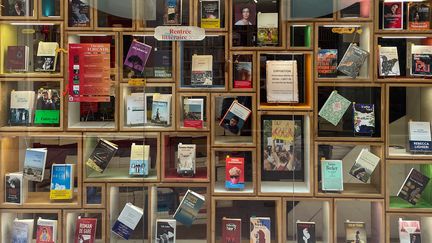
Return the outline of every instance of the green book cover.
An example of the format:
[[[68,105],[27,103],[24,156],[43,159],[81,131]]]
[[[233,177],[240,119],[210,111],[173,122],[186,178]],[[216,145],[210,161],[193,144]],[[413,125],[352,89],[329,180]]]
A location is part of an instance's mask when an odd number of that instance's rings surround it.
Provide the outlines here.
[[[343,179],[342,160],[322,160],[321,163],[322,186],[322,190],[325,191],[343,191]]]
[[[422,191],[422,196],[421,196],[423,200],[430,204],[432,204],[432,184],[431,182],[427,184],[423,192]],[[421,173],[429,178],[432,178],[432,165],[428,164],[424,164],[420,165],[420,171]]]
[[[342,96],[335,90],[330,94],[330,95],[327,100],[324,104],[319,112],[319,116],[326,120],[335,126],[337,126],[343,116],[350,105],[351,101],[347,100],[346,98]]]
[[[311,26],[306,26],[305,29],[305,47],[311,47]]]

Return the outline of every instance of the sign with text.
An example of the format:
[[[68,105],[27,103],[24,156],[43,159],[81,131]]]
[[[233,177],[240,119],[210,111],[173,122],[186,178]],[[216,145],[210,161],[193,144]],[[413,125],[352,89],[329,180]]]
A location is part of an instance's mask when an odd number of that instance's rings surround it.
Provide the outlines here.
[[[205,37],[205,29],[194,26],[159,26],[155,28],[155,32],[154,37],[159,41],[199,41],[204,39]]]

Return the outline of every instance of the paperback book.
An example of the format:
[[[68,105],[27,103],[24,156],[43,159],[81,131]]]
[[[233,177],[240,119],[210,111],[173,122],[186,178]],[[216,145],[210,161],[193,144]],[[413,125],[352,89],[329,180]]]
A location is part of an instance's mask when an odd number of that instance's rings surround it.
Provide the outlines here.
[[[335,126],[337,126],[340,121],[351,103],[350,101],[341,95],[335,90],[334,90],[327,99],[323,106],[322,107],[319,112],[319,116],[326,120]]]
[[[408,30],[429,30],[430,28],[430,22],[431,18],[430,9],[430,3],[428,2],[409,2],[408,5]]]
[[[52,200],[69,200],[73,198],[73,191],[74,179],[73,164],[52,164],[51,175],[50,198]]]
[[[149,162],[150,146],[148,145],[138,145],[134,143],[131,145],[130,166],[129,171],[129,175],[134,176],[147,176],[149,172]]]
[[[10,98],[9,123],[13,126],[28,125],[32,124],[33,120],[34,109],[35,101],[35,95],[36,95],[34,91],[18,91],[12,90]]]
[[[298,221],[296,222],[297,232],[297,243],[316,243],[315,224],[315,222],[304,222]]]
[[[68,26],[71,27],[90,27],[90,14],[92,9],[90,7],[90,1],[88,0],[68,0]]]
[[[28,71],[29,63],[29,47],[27,46],[8,46],[7,50],[6,69],[10,72],[26,72]]]
[[[375,121],[374,104],[363,104],[353,103],[353,118],[354,134],[357,135],[363,135],[372,136],[374,132],[375,128]]]
[[[61,104],[59,91],[55,89],[40,88],[37,93],[36,106],[35,110],[34,123],[39,125],[58,124],[60,123],[60,110]]]
[[[151,115],[151,124],[159,126],[169,126],[171,123],[171,101],[172,95],[170,94],[153,94],[152,102]]]
[[[402,243],[421,243],[421,234],[420,221],[414,220],[403,220],[399,217],[399,242]]]
[[[223,217],[222,220],[222,242],[229,243],[241,243],[241,228],[242,220],[239,218],[229,218]]]
[[[183,112],[184,110],[183,118],[183,127],[188,128],[203,128],[204,118],[204,99],[202,98],[184,98],[183,103]]]
[[[260,242],[261,243],[270,243],[271,241],[271,221],[269,217],[251,217],[250,220],[250,243]]]
[[[41,182],[44,178],[45,167],[47,155],[47,149],[45,148],[28,148],[26,150],[24,164],[23,173],[23,177],[28,180],[33,181]]]
[[[172,219],[157,219],[156,221],[156,225],[155,242],[158,243],[175,243],[176,237],[176,220]]]
[[[213,56],[211,55],[193,55],[192,58],[191,82],[192,87],[193,86],[209,86],[213,84]]]
[[[56,243],[57,241],[57,220],[52,220],[39,218],[37,221],[36,243]]]
[[[379,75],[382,76],[400,76],[400,71],[398,55],[397,48],[396,46],[390,46],[386,47],[378,45],[379,55]]]
[[[152,49],[152,47],[144,43],[134,40],[131,44],[128,51],[127,55],[124,61],[124,66],[126,66],[130,68],[135,71],[142,73],[143,72]]]
[[[220,23],[220,0],[202,0],[201,3],[201,28],[211,29],[215,29],[220,28],[221,24]]]
[[[374,154],[372,153],[367,149],[362,149],[356,160],[349,173],[354,177],[359,180],[365,183],[367,183],[380,160],[380,158]]]
[[[298,103],[299,101],[298,81],[297,66],[297,61],[293,60],[285,61],[278,60],[276,61],[266,61],[266,95],[268,103]]]
[[[257,16],[257,30],[258,28],[257,36],[257,40],[258,46],[277,46],[279,43],[279,31],[278,26],[279,20],[278,13],[258,13]]]
[[[367,243],[367,235],[364,222],[353,222],[347,221],[345,223],[346,239],[346,243]]]
[[[234,82],[233,84],[234,88],[243,89],[252,88],[252,62],[234,62],[233,66],[234,74]]]
[[[145,107],[145,95],[142,93],[131,93],[131,95],[126,96],[126,124],[130,126],[143,125],[144,125],[145,113],[146,108]]]
[[[384,30],[399,30],[403,29],[403,21],[404,13],[403,9],[404,5],[402,1],[386,1],[384,2],[383,3],[383,12],[382,17],[383,15],[383,22],[382,20]]]
[[[409,145],[409,151],[414,153],[419,152],[431,152],[432,150],[432,142],[431,127],[431,123],[429,122],[413,121],[409,121],[408,124],[408,129],[409,135],[408,133]]]
[[[431,67],[432,61],[432,46],[426,45],[412,45],[411,50],[411,75],[416,76],[432,76],[432,71]]]
[[[397,194],[397,196],[403,199],[413,205],[416,205],[421,198],[421,195],[423,191],[427,185],[430,179],[419,171],[413,168],[412,168],[409,173],[402,185]]]
[[[164,7],[163,24],[166,25],[181,25],[182,23],[182,0],[163,0],[164,2]]]
[[[357,77],[359,73],[361,68],[369,55],[369,52],[366,51],[357,46],[357,44],[353,43],[351,43],[341,60],[337,68],[337,70],[351,77],[351,78],[355,78]]]
[[[108,141],[104,139],[99,139],[99,140],[96,146],[86,163],[87,166],[100,173],[104,173],[103,172],[107,167],[109,163],[117,151],[119,147],[115,144]]]
[[[133,232],[140,221],[144,213],[143,209],[135,206],[131,203],[126,203],[126,204],[119,216],[112,227],[111,231],[118,236],[128,241],[132,233]]]
[[[204,205],[205,201],[205,197],[193,191],[189,190],[188,190],[180,203],[173,216],[176,220],[184,225],[189,226],[191,226],[197,217],[200,210]]]
[[[178,155],[177,172],[179,175],[188,177],[193,176],[196,172],[196,144],[185,144],[179,143],[178,146],[177,153]]]
[[[31,242],[33,238],[32,239],[33,231],[33,218],[31,221],[27,220],[28,221],[15,219],[12,224],[11,237],[11,243],[24,243]]]
[[[75,234],[74,243],[94,243],[95,241],[96,234],[97,220],[96,218],[86,218],[78,216],[76,223]]]
[[[59,45],[57,42],[41,42],[43,41],[39,42],[36,60],[35,65],[35,71],[50,72],[56,71],[57,57]]]
[[[24,201],[24,193],[25,195],[24,186],[24,181],[23,174],[21,173],[7,173],[5,176],[5,203],[15,204],[20,205],[22,205]]]
[[[244,175],[244,158],[237,157],[227,157],[225,161],[226,161],[226,170],[225,187],[228,189],[244,189],[245,185],[244,180],[245,182]]]
[[[319,49],[318,52],[317,63],[317,67],[318,77],[321,78],[336,78],[337,76],[337,66],[338,62],[337,57],[337,49]]]
[[[227,131],[233,134],[238,135],[251,113],[251,110],[245,106],[236,101],[234,101],[221,120],[219,124],[219,125]]]
[[[342,164],[343,164],[342,160],[321,160],[321,165],[322,187],[322,191],[343,191],[344,187],[343,182],[343,169]]]

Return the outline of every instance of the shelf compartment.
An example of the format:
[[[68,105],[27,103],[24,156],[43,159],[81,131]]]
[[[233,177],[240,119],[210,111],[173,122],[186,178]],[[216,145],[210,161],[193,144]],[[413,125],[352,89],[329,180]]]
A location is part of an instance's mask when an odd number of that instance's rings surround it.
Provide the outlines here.
[[[412,220],[420,222],[421,236],[421,240],[427,242],[432,240],[431,230],[427,230],[431,227],[432,221],[432,214],[424,213],[387,213],[386,217],[387,227],[386,242],[393,243],[400,243],[399,234],[399,219],[406,220]]]
[[[42,20],[58,19],[62,20],[64,15],[64,7],[63,5],[65,1],[59,0],[38,0],[39,14],[39,19]]]
[[[210,131],[210,93],[178,93],[178,101],[177,101],[179,105],[176,110],[177,114],[176,113],[176,118],[177,130],[194,131]],[[202,110],[198,111],[184,110],[187,109],[193,108],[193,104],[186,106],[185,104],[188,99],[198,99],[202,100]],[[200,116],[202,116],[202,120],[201,125],[196,122],[200,120]],[[194,116],[194,112],[197,117],[192,117]]]
[[[168,26],[170,25],[167,20],[167,16],[165,12],[165,0],[158,0],[151,2],[144,0],[136,0],[136,16],[137,28],[138,30],[151,31],[155,29],[156,27],[165,25]],[[196,1],[180,1],[181,5],[181,24],[178,25],[188,26],[192,25],[194,13],[193,8],[193,3]],[[164,24],[165,21],[168,24]]]
[[[79,210],[63,210],[63,220],[64,224],[63,235],[63,242],[67,243],[71,243],[75,242],[76,233],[77,233],[76,225],[78,217],[85,218],[97,218],[95,233],[96,231],[95,239],[95,243],[101,243],[105,242],[105,238],[106,232],[105,234],[106,225],[105,227],[106,219],[105,210],[97,209],[83,209]]]

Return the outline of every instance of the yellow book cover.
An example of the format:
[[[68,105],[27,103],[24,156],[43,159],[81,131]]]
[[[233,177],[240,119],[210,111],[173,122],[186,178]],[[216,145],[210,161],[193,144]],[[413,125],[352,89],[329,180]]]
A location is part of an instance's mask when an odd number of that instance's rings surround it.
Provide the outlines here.
[[[73,181],[74,177],[73,172],[73,164],[52,164],[51,176],[50,199],[53,200],[68,200],[73,198]]]

